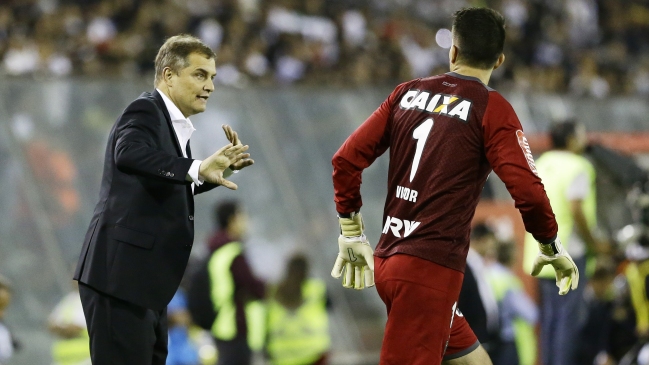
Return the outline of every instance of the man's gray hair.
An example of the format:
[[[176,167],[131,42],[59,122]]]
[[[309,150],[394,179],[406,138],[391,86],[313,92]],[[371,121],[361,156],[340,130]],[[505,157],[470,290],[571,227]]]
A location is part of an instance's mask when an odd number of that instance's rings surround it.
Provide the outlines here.
[[[196,37],[186,34],[182,34],[168,38],[159,50],[155,60],[155,72],[154,87],[163,79],[163,72],[164,68],[169,67],[174,73],[179,74],[180,70],[188,66],[188,56],[193,53],[197,53],[209,58],[215,59],[216,56],[213,50]]]

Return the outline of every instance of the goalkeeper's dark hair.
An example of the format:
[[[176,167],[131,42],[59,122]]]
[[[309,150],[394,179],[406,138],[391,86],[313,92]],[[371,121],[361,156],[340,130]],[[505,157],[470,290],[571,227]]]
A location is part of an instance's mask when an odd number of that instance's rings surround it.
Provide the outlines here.
[[[452,29],[454,44],[458,50],[458,63],[464,64],[471,67],[486,70],[493,68],[503,51],[505,38],[505,20],[503,16],[493,9],[471,7],[461,9],[454,13]]]
[[[567,121],[556,122],[551,125],[550,132],[550,136],[552,148],[557,149],[566,149],[568,146],[568,142],[571,137],[575,136],[577,129],[577,122],[574,120],[565,120]]]
[[[226,229],[232,217],[236,215],[240,210],[240,205],[237,201],[233,200],[229,200],[220,203],[215,206],[214,213],[214,219],[216,226],[220,229]]]

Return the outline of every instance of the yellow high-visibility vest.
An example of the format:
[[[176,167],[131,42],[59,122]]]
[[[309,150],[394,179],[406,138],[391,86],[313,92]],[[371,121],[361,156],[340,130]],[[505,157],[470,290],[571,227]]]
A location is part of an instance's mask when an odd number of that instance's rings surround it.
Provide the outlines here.
[[[596,206],[595,177],[595,170],[591,162],[583,156],[566,151],[548,151],[541,155],[536,164],[537,170],[543,184],[558,225],[558,237],[567,251],[570,244],[570,237],[574,229],[574,218],[571,211],[570,202],[566,196],[567,191],[570,185],[578,175],[586,172],[590,186],[589,193],[582,202],[582,208],[590,230],[597,225]],[[538,252],[538,244],[531,234],[527,233],[525,241],[524,258],[524,270],[528,273],[532,271],[532,266]],[[555,279],[555,273],[551,265],[546,265],[538,276],[544,278]]]
[[[632,262],[628,264],[625,270],[625,275],[628,282],[632,302],[636,316],[636,327],[639,332],[644,332],[649,330],[649,300],[647,296],[646,279],[649,274],[649,259],[641,262]]]
[[[514,318],[512,323],[514,332],[514,340],[516,347],[520,365],[535,365],[537,353],[536,338],[534,330],[534,326],[521,318]],[[500,304],[509,290],[523,290],[523,285],[520,279],[511,272],[490,270],[487,275],[487,279],[493,290],[496,299]]]
[[[217,314],[211,329],[212,335],[217,339],[225,341],[233,340],[237,336],[236,315],[236,305],[234,300],[235,284],[231,269],[233,260],[242,253],[241,243],[231,242],[217,249],[212,255],[208,263],[208,269],[211,285],[211,299]],[[250,301],[245,308],[246,322],[248,331],[247,336],[248,344],[251,349],[256,351],[262,349],[265,336],[265,305],[260,301]]]
[[[294,311],[290,311],[273,299],[269,300],[268,307],[268,335],[267,350],[273,365],[303,365],[312,363],[319,359],[329,348],[331,342],[329,332],[329,321],[326,306],[326,287],[323,281],[315,279],[309,279],[302,285],[303,304]]]
[[[51,349],[53,362],[56,365],[71,365],[90,364],[89,336],[88,332],[85,328],[77,337],[68,339],[58,339],[54,341]],[[82,310],[81,303],[78,294],[74,293],[65,297],[57,308],[56,317],[56,321],[64,323],[70,323],[74,322],[74,318],[78,315],[78,311]]]

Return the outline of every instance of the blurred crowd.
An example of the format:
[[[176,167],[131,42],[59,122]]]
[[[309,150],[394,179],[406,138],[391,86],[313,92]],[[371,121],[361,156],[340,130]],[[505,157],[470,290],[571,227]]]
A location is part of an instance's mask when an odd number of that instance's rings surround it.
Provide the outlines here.
[[[494,85],[534,91],[565,92],[601,98],[611,95],[649,95],[649,0],[370,0],[29,0],[4,0],[0,5],[0,71],[8,75],[32,75],[40,77],[59,77],[71,75],[85,75],[94,77],[131,78],[151,74],[157,49],[168,36],[185,32],[197,35],[217,51],[218,74],[217,81],[221,84],[242,87],[299,83],[314,85],[354,86],[388,84],[447,71],[452,12],[464,6],[490,6],[500,11],[507,19],[507,62],[493,77]]]

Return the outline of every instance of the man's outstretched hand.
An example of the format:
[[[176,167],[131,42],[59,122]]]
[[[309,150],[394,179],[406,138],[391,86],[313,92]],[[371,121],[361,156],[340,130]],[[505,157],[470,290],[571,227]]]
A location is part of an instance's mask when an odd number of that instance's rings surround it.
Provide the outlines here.
[[[225,133],[226,137],[234,146],[242,144],[238,136],[237,132],[232,129],[229,125],[223,123],[222,127]],[[231,170],[235,171],[243,169],[243,168],[254,164],[254,160],[249,158],[245,158],[236,162],[229,166]]]
[[[234,183],[225,179],[223,175],[224,170],[233,165],[235,165],[243,160],[248,159],[250,155],[244,152],[249,149],[249,146],[240,144],[236,145],[228,144],[220,149],[210,156],[201,162],[199,169],[199,175],[204,181],[215,184],[221,185],[233,190],[235,190],[239,187]]]

